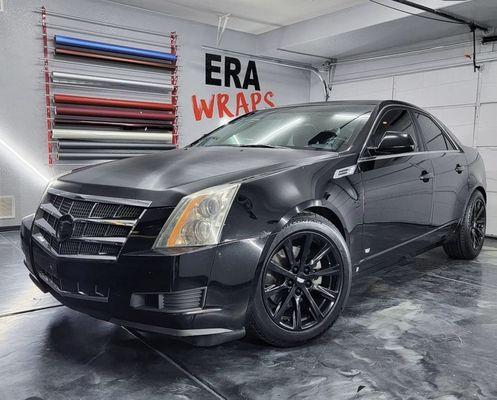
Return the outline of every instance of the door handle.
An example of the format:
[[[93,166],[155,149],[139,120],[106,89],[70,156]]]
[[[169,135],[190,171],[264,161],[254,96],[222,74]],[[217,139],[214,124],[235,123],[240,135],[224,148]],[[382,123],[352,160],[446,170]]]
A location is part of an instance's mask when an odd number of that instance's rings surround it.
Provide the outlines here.
[[[419,178],[421,180],[424,182],[429,182],[429,180],[433,178],[433,174],[432,173],[425,170],[423,170]]]
[[[464,171],[464,167],[459,164],[457,164],[455,168],[455,171],[459,174],[460,174]]]

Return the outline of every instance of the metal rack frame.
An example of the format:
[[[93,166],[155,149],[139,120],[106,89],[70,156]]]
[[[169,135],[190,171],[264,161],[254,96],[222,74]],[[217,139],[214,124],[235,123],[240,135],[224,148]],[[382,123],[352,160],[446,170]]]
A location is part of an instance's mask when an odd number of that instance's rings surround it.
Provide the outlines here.
[[[46,110],[45,110],[47,133],[47,140],[48,162],[51,167],[53,165],[52,148],[52,130],[51,105],[51,91],[50,76],[48,56],[48,37],[46,19],[46,9],[43,5],[41,8],[41,20],[42,31],[44,67],[45,94],[45,104]]]
[[[82,62],[52,59],[50,57],[50,52],[52,48],[49,44],[49,29],[68,30],[107,38],[123,40],[159,46],[169,49],[170,53],[176,55],[176,60],[171,63],[172,67],[168,71],[166,83],[174,86],[170,92],[170,102],[174,107],[175,116],[172,131],[172,145],[178,148],[179,134],[178,89],[178,51],[177,32],[166,34],[161,32],[120,25],[92,19],[54,12],[48,12],[45,6],[43,6],[34,12],[41,14],[41,34],[43,54],[42,62],[43,66],[45,105],[45,120],[47,140],[48,162],[49,166],[60,165],[67,165],[63,163],[58,163],[58,141],[53,139],[54,119],[52,114],[55,106],[53,91],[55,87],[62,86],[77,87],[78,85],[64,85],[51,82],[51,60],[56,64],[73,64],[76,68],[90,66],[97,69],[120,70],[126,71],[125,67],[100,65]],[[159,37],[158,41],[149,41],[118,35],[114,35],[98,30],[69,28],[59,24],[49,24],[46,19],[50,16],[71,21],[77,21],[92,25],[138,33]],[[95,90],[124,92],[141,94],[142,98],[146,93],[153,94],[146,91],[113,88],[85,87],[84,90]],[[162,41],[165,37],[170,41]],[[155,76],[161,72],[153,72]],[[149,73],[143,70],[139,73]]]

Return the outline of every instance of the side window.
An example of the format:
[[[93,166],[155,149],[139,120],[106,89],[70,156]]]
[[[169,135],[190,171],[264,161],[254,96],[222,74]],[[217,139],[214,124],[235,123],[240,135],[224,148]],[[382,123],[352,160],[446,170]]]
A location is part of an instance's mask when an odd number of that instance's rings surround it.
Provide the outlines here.
[[[415,113],[415,117],[419,125],[421,131],[421,135],[424,142],[427,151],[452,150],[455,148],[450,141],[446,137],[442,130],[437,126],[433,120],[425,115],[419,113]]]
[[[419,151],[419,147],[418,145],[413,122],[410,113],[405,109],[394,109],[387,112],[382,116],[376,129],[370,138],[367,147],[377,147],[384,135],[388,131],[395,131],[404,132],[410,135],[416,145],[414,151]]]

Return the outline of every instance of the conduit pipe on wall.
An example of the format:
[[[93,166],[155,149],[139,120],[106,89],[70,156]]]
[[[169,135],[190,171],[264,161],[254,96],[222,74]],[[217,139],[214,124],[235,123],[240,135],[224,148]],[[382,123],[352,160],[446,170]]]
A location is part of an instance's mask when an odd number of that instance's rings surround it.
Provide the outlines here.
[[[116,140],[120,141],[125,140],[153,141],[160,142],[172,142],[172,134],[169,132],[154,133],[142,132],[109,131],[84,130],[69,129],[52,129],[52,135],[53,139],[97,140]]]
[[[108,52],[127,55],[136,56],[168,61],[176,61],[176,55],[172,54],[153,50],[130,47],[94,41],[85,40],[62,35],[54,35],[54,41],[56,46],[69,46],[98,51]]]
[[[68,105],[57,105],[54,111],[56,115],[70,115],[81,116],[104,117],[136,119],[144,119],[166,121],[171,121],[175,119],[175,115],[171,113],[156,111],[126,110],[121,109],[103,108],[92,106]]]
[[[153,82],[139,81],[123,79],[119,79],[100,76],[96,76],[79,74],[59,72],[55,71],[51,73],[52,77],[52,82],[57,83],[66,83],[80,85],[85,85],[102,87],[107,85],[120,87],[124,86],[131,87],[137,87],[149,89],[157,91],[170,91],[173,89],[173,85]]]
[[[118,107],[127,108],[136,108],[153,110],[164,111],[174,111],[175,107],[173,104],[143,101],[126,100],[106,98],[79,96],[59,94],[54,94],[54,100],[56,103],[60,103],[84,105],[97,106]]]
[[[239,55],[237,56],[245,57],[269,64],[283,66],[296,69],[305,70],[309,71],[315,75],[316,75],[323,85],[324,89],[325,98],[326,102],[329,98],[329,89],[327,84],[321,74],[318,68],[311,65],[301,63],[297,63],[287,60],[270,57],[262,56],[255,55],[241,52],[218,48],[210,46],[203,45],[200,47],[206,50],[220,52],[226,54]]]

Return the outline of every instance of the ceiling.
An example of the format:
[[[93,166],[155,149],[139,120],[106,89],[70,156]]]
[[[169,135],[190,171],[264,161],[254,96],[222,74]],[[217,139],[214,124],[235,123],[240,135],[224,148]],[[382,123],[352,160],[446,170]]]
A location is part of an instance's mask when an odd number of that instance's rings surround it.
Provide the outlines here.
[[[230,14],[227,28],[253,34],[261,34],[278,28],[314,18],[320,15],[331,13],[368,2],[368,0],[201,0],[111,0],[114,2],[131,6],[159,12],[186,19],[216,26],[218,25],[218,16]]]
[[[422,46],[429,42],[443,40],[447,38],[464,36],[463,40],[470,40],[471,36],[466,25],[434,21],[429,18],[438,18],[432,14],[424,13],[414,8],[397,3],[393,0],[191,0],[105,0],[125,5],[149,10],[184,19],[217,26],[219,17],[230,13],[227,28],[257,35],[257,54],[312,64],[321,64],[325,58],[334,58],[341,59]],[[491,27],[497,27],[497,0],[412,0],[416,3],[462,16]]]
[[[471,34],[467,25],[441,22],[428,19],[437,17],[427,13],[411,15],[370,2],[370,3],[288,26],[283,30],[274,30],[259,36],[259,53],[306,63],[318,64],[323,61],[323,57],[335,58],[339,60],[367,56],[372,54],[391,53],[399,51],[433,46],[442,41],[451,42],[450,37],[457,41],[471,41]],[[490,28],[488,34],[492,34],[492,28],[497,26],[497,0],[444,1],[440,0],[415,0],[415,2],[438,8],[445,5],[444,11],[461,16],[485,25]],[[400,8],[408,12],[417,12],[412,8],[399,5],[390,0],[379,0],[379,2]],[[477,40],[486,33],[477,31]]]

